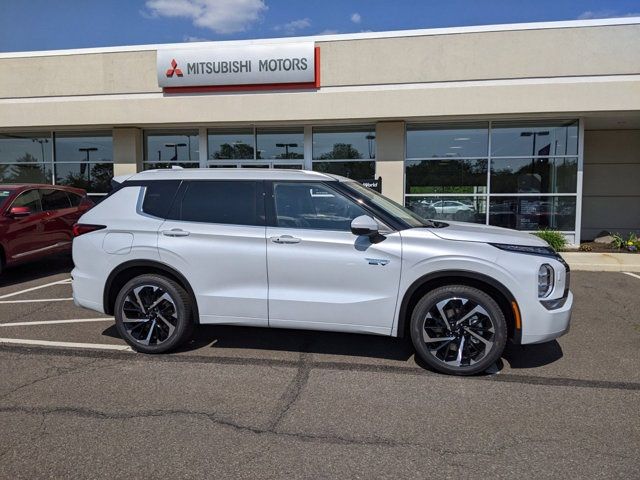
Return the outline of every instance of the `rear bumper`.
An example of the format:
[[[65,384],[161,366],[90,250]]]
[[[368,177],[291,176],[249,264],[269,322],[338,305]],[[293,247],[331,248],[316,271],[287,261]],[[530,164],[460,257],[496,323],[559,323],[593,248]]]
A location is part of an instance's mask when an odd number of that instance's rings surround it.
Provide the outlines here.
[[[539,309],[530,315],[523,315],[523,329],[520,344],[528,344],[543,343],[557,338],[569,332],[573,301],[573,294],[569,291],[567,300],[562,308],[554,310],[546,310],[541,304]]]
[[[103,286],[100,281],[85,275],[76,268],[74,268],[71,275],[72,279],[73,302],[77,306],[104,313],[104,306],[102,301],[102,296]]]

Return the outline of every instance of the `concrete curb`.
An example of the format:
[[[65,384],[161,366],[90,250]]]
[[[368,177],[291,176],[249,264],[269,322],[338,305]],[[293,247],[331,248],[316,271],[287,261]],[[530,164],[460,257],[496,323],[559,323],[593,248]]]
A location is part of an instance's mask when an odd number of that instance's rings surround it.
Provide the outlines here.
[[[580,252],[562,252],[561,254],[572,270],[581,271],[597,271],[620,272],[640,272],[640,254],[612,253]]]

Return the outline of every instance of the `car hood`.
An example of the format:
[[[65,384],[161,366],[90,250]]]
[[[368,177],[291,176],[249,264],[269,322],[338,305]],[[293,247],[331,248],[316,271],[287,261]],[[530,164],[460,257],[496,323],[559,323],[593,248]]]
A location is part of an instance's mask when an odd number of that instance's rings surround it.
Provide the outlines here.
[[[547,242],[534,235],[527,233],[505,228],[462,222],[446,222],[448,226],[440,228],[433,228],[429,229],[433,234],[443,239],[461,241],[509,244],[527,246],[548,246]]]

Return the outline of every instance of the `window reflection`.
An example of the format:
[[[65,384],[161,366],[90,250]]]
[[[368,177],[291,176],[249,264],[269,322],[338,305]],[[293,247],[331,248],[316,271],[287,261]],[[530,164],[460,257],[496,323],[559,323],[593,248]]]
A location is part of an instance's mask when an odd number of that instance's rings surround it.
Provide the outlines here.
[[[438,160],[406,161],[406,193],[416,194],[421,193],[486,193],[487,173],[487,159],[476,159],[474,160]]]
[[[48,184],[52,183],[52,169],[50,164],[8,164],[0,163],[0,183],[41,183]]]
[[[575,225],[576,197],[545,197],[525,196],[523,197],[492,197],[490,203],[489,220],[492,225],[521,230],[536,230],[544,228],[566,231],[574,231]]]
[[[486,196],[478,196],[442,197],[434,196],[422,197],[412,196],[406,198],[406,206],[422,217],[428,219],[435,219],[467,222],[482,223],[486,222]]]
[[[49,134],[14,133],[0,134],[0,164],[19,163],[47,163],[51,161],[52,155],[51,156],[53,142]]]
[[[491,170],[491,193],[576,193],[578,158],[524,158],[499,159],[492,159]]]
[[[231,159],[248,160],[254,159],[255,144],[253,130],[252,128],[243,128],[241,129],[213,130],[208,131],[208,156],[209,160]]]
[[[107,193],[110,189],[111,180],[113,176],[113,163],[89,163],[83,162],[81,163],[62,163],[56,165],[56,184],[71,186],[84,189],[88,192],[95,193]]]
[[[499,122],[492,123],[491,144],[491,155],[496,156],[544,156],[577,155],[578,141],[578,125],[576,121],[570,122],[551,122],[539,123],[527,122],[518,124]]]
[[[257,158],[262,159],[304,159],[304,137],[303,128],[297,129],[257,129]]]
[[[55,139],[55,158],[56,162],[99,162],[104,163],[113,161],[112,135],[108,133],[88,134],[56,134]]]
[[[348,178],[364,180],[367,179],[373,179],[375,176],[375,162],[369,161],[341,162],[321,162],[313,161],[313,170],[319,172],[343,176]]]
[[[145,132],[145,160],[152,162],[178,162],[199,161],[199,137],[197,131],[154,131],[150,132]]]
[[[375,159],[376,148],[375,139],[375,127],[317,127],[313,129],[313,160],[322,160],[333,159],[337,160],[352,159]]]
[[[488,153],[488,124],[483,124],[456,125],[455,127],[410,125],[407,128],[407,158],[487,157]]]

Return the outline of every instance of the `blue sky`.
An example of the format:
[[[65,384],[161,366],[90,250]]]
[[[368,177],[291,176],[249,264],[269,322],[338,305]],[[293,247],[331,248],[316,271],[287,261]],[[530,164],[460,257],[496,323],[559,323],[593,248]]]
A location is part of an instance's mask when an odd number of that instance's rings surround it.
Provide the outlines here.
[[[221,40],[361,32],[456,26],[599,18],[640,15],[640,0],[358,0],[78,0],[0,0],[0,51],[22,51],[213,40]]]

